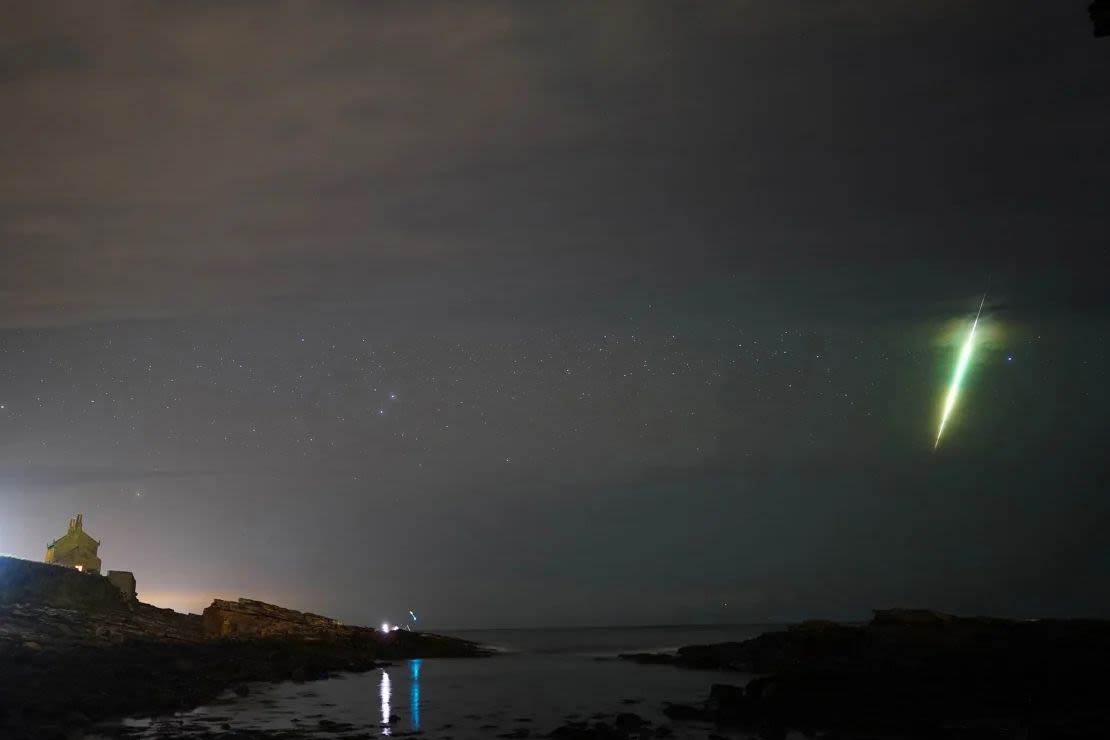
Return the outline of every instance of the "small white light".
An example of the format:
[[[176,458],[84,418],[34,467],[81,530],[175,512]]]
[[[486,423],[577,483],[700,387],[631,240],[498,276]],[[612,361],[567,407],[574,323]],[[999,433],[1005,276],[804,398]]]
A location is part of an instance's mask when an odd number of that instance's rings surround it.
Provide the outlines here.
[[[383,633],[387,633],[391,631],[391,628],[389,624],[390,623],[384,622],[381,625],[381,630]]]

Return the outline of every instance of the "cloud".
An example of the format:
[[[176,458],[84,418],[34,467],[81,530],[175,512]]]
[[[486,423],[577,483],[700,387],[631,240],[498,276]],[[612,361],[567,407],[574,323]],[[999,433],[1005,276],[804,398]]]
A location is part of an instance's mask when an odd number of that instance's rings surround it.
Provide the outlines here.
[[[38,3],[22,7],[0,31],[0,96],[7,132],[0,145],[0,327],[50,326],[100,321],[246,314],[282,306],[385,296],[402,315],[415,315],[437,301],[443,284],[461,295],[509,290],[507,301],[526,311],[557,305],[558,285],[586,282],[601,292],[623,280],[673,287],[679,275],[701,279],[732,270],[756,276],[880,259],[892,271],[916,254],[978,278],[980,264],[1021,253],[1020,271],[1045,263],[1029,245],[1055,236],[1062,220],[1075,226],[1062,248],[1082,262],[1093,252],[1105,172],[1072,152],[1075,121],[1098,120],[1101,101],[1090,94],[1069,96],[1055,83],[1061,73],[1096,61],[1037,52],[1054,64],[1052,76],[1021,75],[1021,90],[1001,83],[980,42],[951,46],[991,19],[989,6],[854,1],[830,3],[704,3],[689,9],[665,5],[378,5],[338,3],[308,14],[301,3]],[[1033,138],[1044,143],[1035,178],[1010,155]],[[1032,96],[1046,114],[1034,121],[1018,115]]]

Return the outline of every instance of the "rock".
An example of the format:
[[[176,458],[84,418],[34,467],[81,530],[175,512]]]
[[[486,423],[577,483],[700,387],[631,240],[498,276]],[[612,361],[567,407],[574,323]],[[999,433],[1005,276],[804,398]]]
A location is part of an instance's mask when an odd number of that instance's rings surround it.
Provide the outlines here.
[[[317,725],[320,730],[333,733],[338,732],[344,732],[355,729],[354,725],[347,723],[337,722],[326,718],[318,720]]]
[[[556,728],[549,733],[549,737],[558,738],[585,738],[589,732],[588,725],[584,722],[569,722]]]
[[[504,738],[508,738],[512,740],[521,740],[524,738],[528,738],[530,734],[530,730],[526,728],[517,728],[507,733],[498,734],[498,737]]]
[[[297,621],[301,634],[261,626],[255,633],[243,629],[233,636],[215,637],[206,632],[203,618],[124,599],[119,590],[105,579],[64,568],[0,556],[0,730],[0,738],[36,738],[126,716],[149,716],[189,709],[203,703],[217,703],[228,690],[241,697],[249,694],[248,682],[321,679],[339,671],[364,671],[383,666],[382,658],[448,657],[486,654],[480,647],[462,640],[406,631],[383,635],[374,629],[341,625],[327,618],[247,601],[245,608],[261,623],[268,621]],[[239,610],[242,602],[227,602]]]
[[[623,740],[626,733],[621,733],[615,728],[603,722],[596,722],[591,729],[593,740]]]
[[[721,725],[735,726],[740,725],[749,725],[756,721],[759,715],[752,699],[747,696],[744,688],[732,685],[722,684],[715,684],[711,687],[709,698],[706,704],[706,714],[716,722]]]
[[[790,728],[808,733],[834,728],[846,736],[899,736],[965,738],[1012,737],[1033,716],[1040,729],[1029,729],[1029,737],[1095,737],[1110,724],[1110,710],[1105,701],[1105,667],[1110,661],[1110,622],[1097,620],[1048,620],[1028,621],[958,616],[922,609],[878,610],[869,624],[843,625],[825,621],[807,622],[783,631],[766,633],[745,642],[682,648],[677,652],[680,666],[743,666],[768,674],[751,680],[745,688],[720,683],[712,687],[704,709],[672,705],[663,711],[671,718],[709,719],[723,726],[737,726],[771,740],[784,737]],[[1078,734],[1067,728],[1074,722],[1084,727]]]
[[[662,711],[664,715],[673,720],[700,720],[706,718],[706,714],[703,709],[683,704],[667,704]]]
[[[650,724],[648,721],[633,713],[627,712],[623,712],[616,715],[614,723],[617,728],[623,730],[636,730],[645,725]]]
[[[203,611],[202,618],[203,629],[206,635],[218,637],[239,636],[265,637],[280,636],[322,637],[338,637],[343,626],[336,620],[318,615],[293,610],[254,600],[241,598],[234,602],[217,599]]]
[[[1095,0],[1088,6],[1088,12],[1094,27],[1094,36],[1099,37],[1110,36],[1110,0]]]
[[[758,735],[761,740],[785,740],[787,734],[785,726],[781,723],[773,720],[767,720],[761,724],[758,730]]]

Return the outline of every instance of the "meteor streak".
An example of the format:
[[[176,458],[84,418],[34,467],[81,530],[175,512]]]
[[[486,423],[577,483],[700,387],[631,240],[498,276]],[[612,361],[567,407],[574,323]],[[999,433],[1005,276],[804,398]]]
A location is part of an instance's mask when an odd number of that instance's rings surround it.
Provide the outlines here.
[[[977,314],[960,352],[954,374],[944,402],[941,418],[934,446],[936,451],[948,420],[957,400],[962,382],[971,358],[974,346],[974,339],[977,326],[985,300],[986,295],[984,294]]]

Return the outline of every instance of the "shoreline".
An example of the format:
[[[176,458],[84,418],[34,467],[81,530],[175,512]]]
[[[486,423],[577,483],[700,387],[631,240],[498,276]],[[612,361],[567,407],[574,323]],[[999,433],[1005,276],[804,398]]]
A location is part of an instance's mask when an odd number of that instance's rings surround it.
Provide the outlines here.
[[[815,620],[739,642],[686,646],[673,653],[624,654],[621,658],[639,664],[754,674],[744,685],[714,684],[701,705],[673,705],[668,717],[714,722],[717,726],[758,733],[761,737],[782,738],[790,731],[830,738],[1012,738],[1016,739],[1110,737],[1110,704],[1105,700],[1110,684],[1104,670],[1110,659],[1110,620],[1015,620],[981,617],[961,617],[923,609],[877,610],[873,619],[862,626]]]
[[[313,681],[341,672],[364,672],[401,659],[485,657],[492,653],[479,645],[462,639],[401,630],[385,633],[369,628],[342,625],[334,620],[245,599],[236,602],[216,601],[201,615],[182,614],[125,598],[106,578],[56,566],[0,556],[0,736],[7,740],[69,738],[107,722],[192,709],[215,699],[230,689],[244,696],[252,682]]]
[[[868,624],[808,621],[739,641],[685,646],[668,653],[616,653],[617,659],[651,665],[644,670],[675,668],[728,671],[751,679],[709,686],[701,704],[670,704],[662,714],[676,722],[694,722],[774,740],[794,731],[821,738],[1027,738],[1110,737],[1105,666],[1110,663],[1110,620],[1018,620],[955,616],[927,610],[879,610]],[[421,658],[489,657],[500,652],[464,639],[400,630],[387,633],[251,600],[216,601],[201,615],[185,615],[124,598],[106,579],[51,565],[0,557],[0,736],[13,740],[81,737],[80,732],[109,732],[125,718],[163,716],[216,702],[227,692],[248,696],[251,683],[307,682],[386,667],[390,661]],[[658,731],[631,717],[609,723],[598,716],[593,723],[570,722],[552,731],[551,736],[571,740],[605,740],[643,736]],[[294,737],[311,735],[262,733],[255,737]]]

